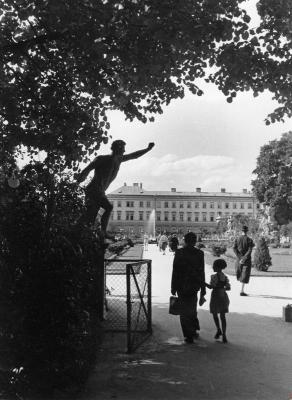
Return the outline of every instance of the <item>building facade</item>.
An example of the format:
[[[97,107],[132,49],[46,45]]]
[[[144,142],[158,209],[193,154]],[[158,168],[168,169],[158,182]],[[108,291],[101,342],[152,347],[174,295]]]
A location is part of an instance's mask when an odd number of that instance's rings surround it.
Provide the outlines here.
[[[150,223],[154,224],[154,228],[157,233],[164,231],[171,232],[184,233],[188,231],[193,231],[199,233],[204,230],[215,231],[218,221],[223,218],[227,218],[233,215],[245,215],[251,218],[256,218],[259,206],[254,195],[250,192],[244,189],[240,193],[228,192],[223,188],[218,192],[203,192],[201,188],[197,188],[192,192],[177,191],[175,187],[168,191],[149,191],[143,188],[142,183],[134,183],[131,187],[126,184],[107,195],[113,206],[113,210],[109,224],[109,230],[117,232],[123,232],[127,234],[141,234],[150,229]]]

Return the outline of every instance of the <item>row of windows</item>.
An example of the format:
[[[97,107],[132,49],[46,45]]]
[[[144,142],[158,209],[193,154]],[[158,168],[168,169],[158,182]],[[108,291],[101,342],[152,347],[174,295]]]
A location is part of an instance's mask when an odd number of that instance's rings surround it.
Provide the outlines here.
[[[202,222],[200,221],[207,222],[215,222],[217,216],[222,216],[224,215],[220,212],[216,214],[211,212],[212,213],[202,212],[203,213],[195,212],[196,213],[188,212],[187,213],[181,212],[178,213],[174,212],[162,212],[157,211],[156,214],[156,221],[178,221],[182,222],[187,221]],[[146,216],[143,211],[139,211],[138,215],[138,219],[134,217],[134,211],[126,211],[124,220],[128,221],[133,220],[144,221],[144,217],[148,221],[150,217],[151,212],[146,212]],[[117,210],[116,220],[122,220],[122,212]],[[225,212],[225,217],[227,217],[231,214]],[[254,215],[251,213],[247,215],[251,217]],[[111,217],[114,219],[114,216]]]
[[[162,202],[157,200],[156,204],[156,208],[181,208],[179,209],[186,208],[190,209],[193,208],[201,208],[206,209],[208,208],[213,209],[217,208],[218,209],[245,209],[246,203],[248,209],[252,209],[253,206],[251,202],[247,203],[242,202],[238,203],[234,202],[198,202],[200,201],[190,202],[192,201],[182,202],[183,201],[178,202],[172,201],[174,202],[166,201]],[[145,208],[143,207],[149,208],[154,207],[154,202],[148,201],[139,201],[139,208]],[[126,201],[126,208],[135,208],[135,202],[133,201]],[[122,207],[122,201],[118,200],[117,205],[118,208]],[[256,206],[259,208],[259,205]]]

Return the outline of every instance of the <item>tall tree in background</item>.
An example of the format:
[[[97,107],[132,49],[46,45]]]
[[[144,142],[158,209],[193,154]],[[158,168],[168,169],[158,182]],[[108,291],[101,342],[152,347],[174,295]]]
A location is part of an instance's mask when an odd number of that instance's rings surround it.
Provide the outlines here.
[[[269,143],[261,147],[259,155],[257,159],[257,166],[253,173],[258,176],[252,182],[254,192],[260,203],[267,205],[271,208],[272,216],[279,225],[285,225],[292,221],[292,131],[291,131],[282,135],[281,139],[272,141]]]

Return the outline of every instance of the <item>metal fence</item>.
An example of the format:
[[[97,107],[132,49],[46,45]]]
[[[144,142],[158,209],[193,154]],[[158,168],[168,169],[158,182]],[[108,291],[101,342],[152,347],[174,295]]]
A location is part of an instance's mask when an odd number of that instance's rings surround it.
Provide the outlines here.
[[[151,295],[151,260],[119,259],[121,260],[105,260],[105,327],[107,331],[118,332],[125,332],[127,335],[127,352],[133,352],[152,332]]]

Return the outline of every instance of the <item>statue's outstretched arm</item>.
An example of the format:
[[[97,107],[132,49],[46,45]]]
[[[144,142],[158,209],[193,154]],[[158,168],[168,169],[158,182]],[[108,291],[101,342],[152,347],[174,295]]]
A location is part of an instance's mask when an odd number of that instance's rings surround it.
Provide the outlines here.
[[[135,152],[131,153],[128,154],[123,156],[122,161],[123,162],[134,159],[138,158],[150,151],[154,146],[154,143],[149,143],[147,148],[145,149],[139,150]]]

